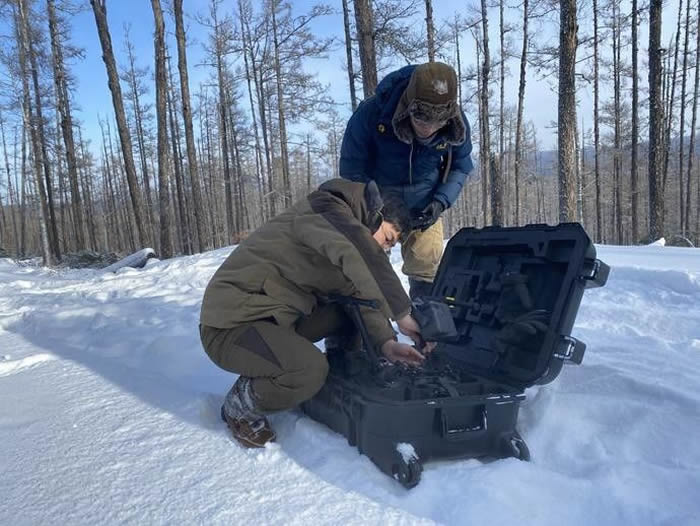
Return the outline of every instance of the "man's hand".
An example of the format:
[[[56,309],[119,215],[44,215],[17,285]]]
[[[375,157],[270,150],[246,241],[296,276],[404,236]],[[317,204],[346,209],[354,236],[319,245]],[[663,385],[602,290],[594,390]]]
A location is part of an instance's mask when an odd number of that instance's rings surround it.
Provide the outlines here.
[[[392,363],[397,361],[405,363],[409,365],[418,366],[422,365],[425,359],[426,358],[413,347],[408,344],[403,343],[393,340],[389,340],[382,345],[381,350],[382,354]]]
[[[412,339],[417,347],[425,354],[432,352],[436,345],[434,342],[427,342],[422,338],[419,325],[415,319],[409,314],[398,320],[397,319],[397,324],[401,333]]]
[[[413,340],[416,345],[422,345],[423,340],[420,334],[420,327],[416,320],[409,314],[408,314],[403,317],[396,322],[401,333],[407,336]]]
[[[422,231],[426,230],[436,222],[445,209],[444,205],[439,200],[434,200],[422,210],[419,220],[415,226]]]

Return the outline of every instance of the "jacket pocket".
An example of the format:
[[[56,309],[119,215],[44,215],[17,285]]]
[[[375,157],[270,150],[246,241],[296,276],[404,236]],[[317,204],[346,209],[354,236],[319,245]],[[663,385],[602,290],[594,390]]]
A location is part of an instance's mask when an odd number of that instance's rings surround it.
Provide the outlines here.
[[[284,305],[287,305],[308,316],[312,311],[316,303],[314,296],[301,290],[290,282],[280,277],[272,276],[266,278],[263,284],[263,290],[266,295],[274,299]]]

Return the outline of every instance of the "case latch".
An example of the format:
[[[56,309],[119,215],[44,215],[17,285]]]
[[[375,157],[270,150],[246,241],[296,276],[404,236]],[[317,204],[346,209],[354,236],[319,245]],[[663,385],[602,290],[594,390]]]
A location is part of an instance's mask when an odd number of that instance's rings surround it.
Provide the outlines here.
[[[586,275],[581,277],[585,282],[585,288],[595,288],[604,286],[606,284],[610,271],[610,267],[599,259],[596,259],[593,264],[593,268],[590,275]]]
[[[581,364],[586,348],[586,344],[570,336],[563,336],[560,345],[561,350],[554,353],[553,356],[567,362],[572,362],[576,364]]]

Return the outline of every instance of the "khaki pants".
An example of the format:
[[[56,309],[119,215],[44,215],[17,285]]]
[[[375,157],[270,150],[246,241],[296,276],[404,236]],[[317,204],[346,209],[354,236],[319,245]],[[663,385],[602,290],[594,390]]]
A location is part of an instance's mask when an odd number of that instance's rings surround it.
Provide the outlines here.
[[[402,272],[410,278],[420,281],[425,281],[432,282],[435,278],[443,250],[443,223],[441,217],[437,222],[424,232],[418,230],[411,232],[401,246],[401,251],[404,262]]]
[[[260,412],[267,413],[291,408],[310,398],[322,387],[328,373],[328,363],[324,354],[312,343],[346,328],[349,319],[337,305],[321,306],[308,317],[300,320],[295,329],[280,327],[274,321],[264,320],[243,324],[226,330],[200,325],[200,336],[204,349],[212,361],[222,369],[253,379],[253,389],[258,399]]]

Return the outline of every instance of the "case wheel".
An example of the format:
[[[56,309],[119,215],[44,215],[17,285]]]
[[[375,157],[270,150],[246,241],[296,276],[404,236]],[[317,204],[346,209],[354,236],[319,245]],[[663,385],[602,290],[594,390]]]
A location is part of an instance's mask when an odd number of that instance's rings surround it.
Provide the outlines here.
[[[531,458],[529,448],[519,433],[516,430],[510,438],[504,439],[503,444],[503,451],[506,457],[514,457],[524,461],[530,461]]]
[[[420,482],[422,471],[422,465],[418,459],[412,458],[407,462],[401,458],[400,458],[397,463],[392,466],[393,475],[399,482],[403,486],[407,489],[410,489],[416,486]]]

